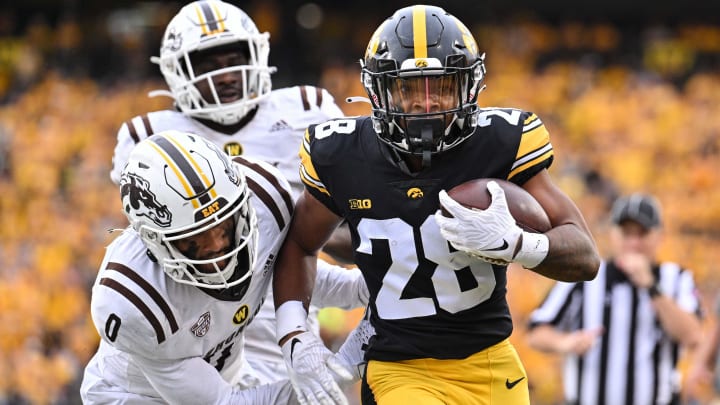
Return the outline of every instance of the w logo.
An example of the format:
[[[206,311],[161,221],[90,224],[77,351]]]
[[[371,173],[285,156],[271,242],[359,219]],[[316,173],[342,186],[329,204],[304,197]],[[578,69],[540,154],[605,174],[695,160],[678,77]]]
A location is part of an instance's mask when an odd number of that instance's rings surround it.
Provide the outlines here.
[[[172,215],[167,206],[159,204],[155,195],[150,191],[148,181],[141,177],[133,173],[126,173],[121,179],[120,183],[121,187],[121,196],[123,207],[127,214],[134,210],[134,215],[140,217],[145,216],[159,226],[164,227],[171,226]]]

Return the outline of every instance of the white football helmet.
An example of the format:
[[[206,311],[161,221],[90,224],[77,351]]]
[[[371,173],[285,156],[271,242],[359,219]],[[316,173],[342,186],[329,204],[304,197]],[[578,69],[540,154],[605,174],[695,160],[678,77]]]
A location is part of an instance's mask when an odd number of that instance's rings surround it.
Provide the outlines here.
[[[122,206],[131,226],[140,236],[151,254],[165,272],[177,282],[212,289],[225,289],[245,282],[249,283],[255,261],[258,230],[255,213],[249,201],[249,191],[245,177],[238,165],[231,161],[225,153],[212,143],[196,135],[177,131],[164,131],[150,137],[137,144],[131,152],[120,181]],[[227,252],[216,258],[201,260],[187,257],[175,246],[178,241],[226,224],[226,220],[234,221],[234,238]],[[221,268],[223,261],[228,263]]]
[[[268,67],[269,45],[269,32],[260,33],[252,20],[245,12],[230,4],[217,0],[201,0],[189,4],[183,7],[167,26],[162,42],[159,57],[154,57],[150,60],[158,64],[170,91],[151,91],[150,96],[163,95],[172,97],[182,112],[195,118],[206,119],[225,125],[231,125],[240,121],[252,108],[269,95],[272,86],[270,77],[275,69]],[[203,51],[226,46],[247,52],[248,64],[229,67],[199,74],[195,73],[191,62],[194,52]],[[241,73],[243,82],[243,94],[235,101],[222,103],[212,78],[229,73]],[[212,99],[203,99],[196,85],[204,80],[209,85],[212,95]]]

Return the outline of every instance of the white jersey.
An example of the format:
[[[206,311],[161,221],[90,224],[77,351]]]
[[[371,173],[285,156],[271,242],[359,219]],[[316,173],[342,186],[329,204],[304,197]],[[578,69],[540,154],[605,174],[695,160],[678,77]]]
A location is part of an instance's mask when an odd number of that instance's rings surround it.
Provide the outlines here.
[[[326,90],[310,86],[297,86],[273,90],[268,98],[261,103],[252,119],[234,134],[227,134],[213,130],[194,119],[178,111],[168,110],[154,112],[133,118],[122,125],[117,136],[117,144],[114,152],[111,179],[117,184],[131,150],[135,144],[155,133],[171,129],[195,133],[215,143],[231,155],[251,156],[269,163],[277,168],[289,182],[296,199],[304,189],[299,177],[299,158],[298,153],[306,128],[310,125],[344,115]],[[253,322],[245,331],[245,355],[247,362],[236,379],[248,385],[271,383],[287,377],[286,369],[275,331],[275,310],[270,286],[265,300]],[[319,260],[316,285],[327,278],[328,284],[345,285],[367,291],[358,270],[349,271]],[[323,291],[316,286],[308,318],[309,327],[319,335],[319,325],[317,321],[318,306],[338,306],[348,309],[364,305],[367,301],[366,296],[359,301],[353,300],[358,294],[347,294],[343,300],[338,300],[333,304],[325,304],[317,302]]]
[[[109,245],[92,290],[91,309],[92,319],[102,339],[98,350],[87,366],[81,389],[84,403],[191,403],[214,404],[247,403],[291,403],[295,400],[289,383],[285,382],[248,389],[245,381],[238,380],[238,372],[244,365],[244,332],[261,308],[271,282],[273,265],[289,225],[293,208],[289,184],[276,169],[264,162],[249,158],[237,157],[233,160],[243,168],[250,191],[250,202],[256,213],[259,232],[255,267],[247,290],[240,300],[222,299],[198,287],[174,282],[148,254],[147,248],[134,230],[128,228]],[[349,302],[358,307],[367,301],[367,293],[359,271],[347,271],[348,277],[317,277],[315,289],[323,304],[332,305]],[[270,343],[277,346],[274,338]]]
[[[246,293],[238,300],[216,298],[198,287],[174,282],[147,253],[148,249],[134,230],[128,228],[109,245],[92,290],[91,311],[93,321],[102,339],[97,353],[87,366],[82,392],[87,403],[103,402],[104,394],[119,391],[132,396],[140,396],[172,403],[187,403],[190,397],[193,403],[213,404],[230,402],[234,390],[230,383],[242,363],[243,331],[260,309],[271,281],[273,264],[289,225],[293,207],[288,183],[273,167],[263,162],[237,158],[245,174],[250,188],[250,201],[256,213],[259,232],[255,267]]]
[[[259,104],[257,111],[247,124],[233,134],[227,134],[213,130],[194,119],[178,111],[172,110],[157,111],[133,118],[122,125],[117,136],[117,142],[113,158],[113,168],[110,175],[113,182],[118,184],[122,170],[134,145],[152,134],[171,129],[193,133],[213,142],[232,156],[241,155],[254,157],[269,163],[278,168],[290,183],[295,197],[299,196],[303,189],[299,176],[299,158],[298,153],[305,131],[309,125],[324,122],[329,119],[343,116],[342,110],[335,104],[333,97],[325,90],[311,86],[296,86],[273,90],[268,98]]]

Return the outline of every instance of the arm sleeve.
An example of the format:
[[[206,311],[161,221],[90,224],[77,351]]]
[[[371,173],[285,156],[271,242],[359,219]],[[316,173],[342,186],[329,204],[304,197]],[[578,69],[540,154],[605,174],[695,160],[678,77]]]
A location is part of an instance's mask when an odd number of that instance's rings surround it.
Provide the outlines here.
[[[201,358],[196,357],[179,360],[159,360],[133,356],[147,379],[164,400],[171,404],[182,404],[190,402],[201,404],[255,404],[260,405],[264,404],[297,403],[290,382],[285,380],[276,383],[241,389],[226,382],[212,366]]]
[[[686,270],[681,272],[678,277],[678,287],[676,301],[680,308],[687,312],[693,313],[700,317],[703,317],[699,297],[698,299],[699,294],[695,284],[693,275],[691,271]]]
[[[119,184],[121,174],[127,162],[130,152],[135,145],[135,142],[130,135],[128,127],[126,123],[124,123],[118,132],[117,137],[117,142],[112,159],[112,168],[110,173],[110,177],[113,183]]]
[[[328,307],[338,307],[347,310],[366,306],[369,298],[369,294],[364,280],[359,269],[347,269],[343,267],[330,264],[321,259],[318,259],[317,268],[317,274],[311,303],[319,308]]]
[[[530,328],[540,325],[547,324],[558,327],[572,313],[577,313],[577,309],[574,304],[573,293],[576,289],[577,283],[556,282],[540,306],[530,314],[529,323]]]

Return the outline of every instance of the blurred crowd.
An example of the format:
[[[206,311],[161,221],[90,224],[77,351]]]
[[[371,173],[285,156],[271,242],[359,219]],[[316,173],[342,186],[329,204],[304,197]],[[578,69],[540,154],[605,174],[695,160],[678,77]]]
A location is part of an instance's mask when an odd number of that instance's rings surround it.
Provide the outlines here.
[[[108,230],[125,227],[117,190],[109,178],[115,135],[123,119],[169,106],[168,100],[145,97],[149,90],[165,87],[148,57],[156,53],[162,29],[179,5],[151,2],[107,14],[93,22],[69,14],[51,20],[39,15],[17,27],[12,11],[0,11],[0,276],[0,359],[0,404],[78,404],[77,389],[83,368],[100,339],[91,324],[88,307],[90,289],[105,247],[115,236]],[[559,157],[551,169],[560,186],[578,203],[603,248],[608,206],[618,194],[639,190],[657,195],[664,206],[667,233],[661,255],[686,264],[695,273],[706,307],[720,287],[713,265],[720,262],[720,251],[713,248],[720,238],[720,106],[720,26],[692,24],[648,24],[627,28],[608,23],[548,22],[526,16],[492,22],[482,21],[471,27],[487,57],[487,89],[478,97],[482,106],[514,106],[538,113],[547,126]],[[363,95],[357,62],[379,17],[325,10],[320,24],[309,23],[306,15],[279,16],[272,1],[249,3],[246,8],[261,30],[271,32],[271,64],[279,66],[274,88],[297,82],[326,87],[350,116],[369,112],[366,104],[341,102],[345,97]],[[528,271],[511,268],[509,298],[516,326],[512,339],[523,359],[530,378],[533,404],[553,404],[561,399],[558,362],[527,348],[522,336],[528,313],[539,303],[553,282]],[[353,327],[358,315],[329,310],[323,314],[324,336],[331,343]],[[288,22],[299,26],[300,36],[287,27]],[[472,26],[472,17],[462,16]]]

